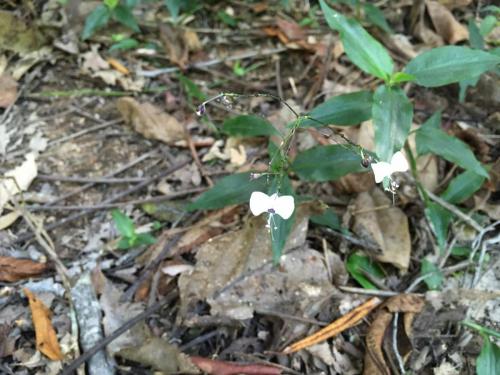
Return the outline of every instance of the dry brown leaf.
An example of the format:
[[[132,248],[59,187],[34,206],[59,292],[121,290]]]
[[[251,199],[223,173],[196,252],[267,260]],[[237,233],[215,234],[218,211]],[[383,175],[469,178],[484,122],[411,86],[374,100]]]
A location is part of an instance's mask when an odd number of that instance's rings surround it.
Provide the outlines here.
[[[379,246],[382,251],[381,254],[372,254],[378,261],[392,264],[402,271],[406,271],[409,265],[411,249],[411,240],[409,230],[408,219],[401,209],[393,205],[392,199],[388,198],[380,189],[376,188],[369,192],[360,193],[355,201],[356,210],[354,214],[355,219],[353,229],[356,234],[362,238],[375,243]]]
[[[392,353],[384,353],[384,341],[387,337],[386,332],[392,323],[394,313],[404,313],[403,317],[404,321],[403,326],[405,330],[398,331],[398,336],[402,336],[398,340],[398,351],[403,358],[411,352],[411,347],[403,347],[402,342],[409,342],[408,338],[412,336],[412,325],[415,314],[421,312],[425,305],[424,297],[408,294],[404,294],[392,297],[381,306],[374,320],[371,325],[366,337],[366,352],[364,362],[364,375],[390,375],[391,372],[386,362],[385,356]]]
[[[107,60],[106,60],[109,64],[112,67],[119,72],[125,75],[129,75],[130,73],[130,72],[121,62],[116,59],[112,58],[107,58]]]
[[[4,74],[0,76],[0,108],[7,108],[15,102],[17,95],[17,88],[18,84],[11,76]]]
[[[439,0],[439,3],[443,5],[447,8],[451,10],[452,9],[465,7],[471,4],[472,0]]]
[[[13,282],[25,279],[32,277],[38,276],[47,270],[47,264],[35,262],[28,259],[19,259],[11,257],[0,256],[0,281],[7,282]]]
[[[125,122],[131,125],[139,133],[147,138],[161,141],[167,144],[172,144],[184,138],[184,127],[178,122],[176,118],[150,103],[140,103],[130,97],[124,97],[117,100],[117,107]]]
[[[467,40],[469,36],[467,28],[458,22],[453,15],[447,8],[436,1],[426,1],[427,9],[433,24],[437,32],[447,43],[454,44],[461,41]]]
[[[52,325],[51,320],[51,312],[31,291],[26,288],[22,288],[29,301],[30,309],[32,313],[32,318],[36,336],[36,346],[38,350],[52,360],[63,360],[63,355],[57,339],[55,330]]]
[[[175,346],[160,338],[155,337],[151,337],[137,346],[124,348],[117,353],[120,357],[147,365],[159,370],[166,374],[177,374],[181,373],[194,374],[200,373],[197,367],[193,365],[188,356],[184,354]]]
[[[303,29],[295,22],[284,20],[285,19],[277,18],[276,23],[279,28],[285,35],[289,41],[304,40],[305,38],[305,34]]]
[[[188,29],[174,28],[166,24],[162,24],[159,29],[160,31],[160,39],[171,62],[177,65],[184,70],[187,66],[189,58],[189,51],[196,51],[201,49],[201,44],[196,33],[192,30]]]
[[[332,286],[324,262],[317,256],[317,252],[305,247],[305,239],[310,211],[315,208],[310,205],[298,206],[294,226],[288,238],[281,261],[280,269],[271,266],[272,253],[269,235],[264,217],[251,218],[241,230],[231,232],[215,238],[201,246],[196,254],[197,262],[194,271],[181,274],[178,282],[181,300],[181,315],[186,317],[199,300],[206,300],[211,306],[211,314],[241,320],[251,318],[255,309],[271,309],[292,314],[302,311],[312,303],[310,299],[317,300],[333,292]],[[301,247],[305,248],[290,254],[286,254],[289,249]]]

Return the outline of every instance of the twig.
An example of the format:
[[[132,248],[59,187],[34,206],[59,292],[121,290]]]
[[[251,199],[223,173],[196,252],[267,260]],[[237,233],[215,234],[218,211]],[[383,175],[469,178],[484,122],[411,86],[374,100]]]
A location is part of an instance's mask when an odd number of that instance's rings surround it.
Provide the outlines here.
[[[204,187],[200,187],[198,188],[190,189],[183,191],[165,195],[142,199],[120,202],[106,204],[86,205],[78,205],[56,206],[29,206],[25,207],[30,211],[50,211],[54,210],[67,211],[96,210],[101,210],[121,207],[129,205],[140,205],[146,203],[154,203],[166,201],[178,198],[187,195],[202,192],[207,189]]]
[[[338,286],[339,289],[345,292],[352,293],[382,297],[389,297],[396,296],[401,294],[400,292],[388,291],[382,291],[378,290],[366,289],[356,287],[342,286]]]
[[[95,177],[90,177],[68,176],[55,175],[37,174],[36,179],[47,181],[71,182],[78,183],[108,184],[113,184],[136,183],[141,182],[147,179],[147,177],[131,177],[117,178]],[[4,169],[0,169],[1,172]]]
[[[205,179],[207,183],[210,187],[211,187],[215,186],[211,178],[207,174],[200,160],[196,149],[191,136],[188,130],[187,129],[185,133],[186,135],[186,139],[190,151],[194,161],[200,173]]]
[[[393,351],[397,360],[399,368],[401,374],[405,374],[406,372],[404,368],[404,364],[403,360],[400,355],[397,343],[397,338],[399,314],[400,313],[396,312],[394,314],[393,322],[392,343],[393,347]]]
[[[239,60],[261,56],[271,55],[283,52],[288,49],[284,47],[278,47],[280,48],[251,51],[242,54],[231,56],[225,58],[215,59],[203,62],[196,63],[187,65],[187,70],[195,68],[195,69],[204,68],[226,62]],[[165,68],[147,71],[139,70],[137,73],[138,75],[146,77],[155,77],[163,74],[167,74],[176,72],[180,71],[180,67],[169,67]]]
[[[144,154],[128,163],[122,167],[113,172],[109,174],[104,176],[104,178],[110,178],[119,174],[136,165],[157,153],[156,151],[152,151]],[[42,206],[46,207],[52,205],[82,192],[96,185],[97,183],[91,182],[75,190],[70,192],[47,203]]]
[[[481,232],[485,229],[473,219],[469,216],[465,214],[452,204],[448,203],[443,199],[437,196],[429,190],[426,190],[427,195],[434,201],[440,205],[454,214],[461,219],[467,224],[479,232]]]
[[[165,177],[173,173],[184,166],[190,162],[189,159],[176,165],[153,177],[130,188],[102,202],[104,204],[113,203],[131,194],[141,190],[152,183]],[[95,211],[95,209],[88,209],[81,212],[71,215],[60,221],[52,224],[47,225],[45,228],[46,231],[50,231],[61,226],[79,219]],[[10,244],[15,244],[19,243],[24,242],[33,238],[35,236],[31,233],[23,233],[15,240]]]
[[[171,294],[159,301],[138,315],[124,323],[123,325],[83,354],[68,365],[59,375],[69,375],[107,345],[138,323],[148,317],[165,305],[172,302],[177,296],[176,294]]]

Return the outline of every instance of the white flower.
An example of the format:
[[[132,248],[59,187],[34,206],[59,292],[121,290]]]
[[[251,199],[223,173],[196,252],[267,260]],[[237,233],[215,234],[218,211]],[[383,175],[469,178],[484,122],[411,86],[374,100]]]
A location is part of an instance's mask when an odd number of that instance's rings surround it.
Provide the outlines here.
[[[278,196],[276,193],[269,196],[267,194],[260,192],[252,192],[250,199],[250,209],[253,215],[257,216],[265,212],[269,213],[271,218],[275,213],[286,220],[291,216],[294,210],[294,200],[293,196],[288,195],[282,196]]]
[[[401,151],[397,151],[392,157],[390,163],[384,162],[372,163],[371,165],[374,175],[376,183],[382,182],[386,176],[391,180],[391,175],[395,172],[404,172],[408,170],[409,166],[407,161],[405,157]]]

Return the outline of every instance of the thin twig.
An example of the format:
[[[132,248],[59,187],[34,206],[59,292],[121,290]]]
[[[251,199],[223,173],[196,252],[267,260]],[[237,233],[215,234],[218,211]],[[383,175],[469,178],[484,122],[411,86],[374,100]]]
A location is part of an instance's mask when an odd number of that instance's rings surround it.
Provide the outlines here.
[[[190,162],[190,158],[184,161],[147,180],[136,185],[102,202],[102,204],[106,204],[113,203],[131,194],[141,190],[147,186],[173,173],[186,165]],[[45,231],[50,231],[61,226],[79,219],[95,211],[95,209],[88,209],[81,212],[71,215],[60,221],[50,224],[45,227]],[[24,242],[33,238],[35,236],[31,233],[23,233],[10,244],[15,244]]]
[[[283,52],[288,49],[284,47],[279,47],[274,49],[268,49],[252,51],[247,52],[242,54],[231,56],[224,58],[215,59],[203,62],[194,63],[187,66],[187,70],[195,68],[195,69],[204,68],[226,62],[239,60],[261,56],[266,56],[275,54]],[[169,67],[167,68],[158,69],[154,70],[146,71],[139,70],[137,73],[138,75],[146,77],[155,77],[164,74],[174,73],[180,71],[180,67]]]
[[[398,327],[399,313],[395,311],[393,321],[392,343],[393,347],[393,351],[397,360],[398,364],[401,374],[405,374],[404,364],[403,360],[400,355],[397,343],[397,337]]]
[[[123,207],[123,206],[132,205],[132,206],[139,205],[146,203],[156,203],[174,199],[191,194],[202,192],[206,190],[205,186],[197,188],[191,189],[170,194],[142,199],[120,202],[105,204],[88,205],[46,206],[27,206],[26,209],[30,211],[70,211],[93,210],[100,210]]]
[[[127,321],[118,329],[98,343],[91,349],[87,351],[64,368],[60,375],[69,375],[99,351],[132,327],[157,311],[163,306],[172,302],[177,296],[176,294],[171,294],[153,305],[133,318]]]
[[[356,287],[342,286],[338,286],[339,289],[345,292],[352,293],[367,295],[377,296],[382,297],[389,297],[396,296],[401,294],[400,292],[388,291],[384,291],[368,289],[360,288]]]
[[[479,232],[481,232],[485,229],[473,219],[469,216],[465,214],[452,204],[449,203],[443,199],[437,196],[429,190],[426,190],[427,195],[434,201],[440,205],[454,214],[461,219],[467,224]]]

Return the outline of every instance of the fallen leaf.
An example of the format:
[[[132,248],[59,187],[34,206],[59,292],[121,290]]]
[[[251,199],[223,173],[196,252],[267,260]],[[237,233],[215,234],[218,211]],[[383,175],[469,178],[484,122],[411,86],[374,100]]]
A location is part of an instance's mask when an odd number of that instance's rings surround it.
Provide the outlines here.
[[[439,3],[443,5],[447,8],[451,10],[456,8],[460,8],[468,6],[470,3],[471,5],[472,0],[439,0]]]
[[[251,375],[278,375],[283,372],[280,368],[265,365],[253,364],[246,364],[246,365],[230,362],[210,359],[196,356],[193,356],[189,358],[194,364],[207,374],[216,375],[236,375],[240,374]]]
[[[116,59],[112,58],[107,58],[107,61],[111,67],[112,67],[116,70],[124,75],[129,75],[130,73],[130,72],[121,62]]]
[[[14,196],[28,188],[37,175],[37,166],[35,162],[35,155],[31,153],[26,155],[26,160],[19,166],[5,173],[3,177],[0,177],[0,213],[1,213],[6,203]]]
[[[206,300],[211,306],[211,314],[242,320],[252,317],[255,309],[274,310],[292,314],[302,311],[314,301],[326,296],[334,290],[329,279],[326,267],[316,251],[305,248],[286,254],[290,249],[304,247],[311,207],[305,204],[297,209],[295,223],[288,239],[279,269],[271,265],[272,253],[269,235],[264,217],[250,218],[242,229],[214,238],[200,247],[196,255],[197,262],[193,271],[181,274],[178,282],[181,300],[181,315],[186,317],[198,300]]]
[[[9,69],[11,71],[11,75],[15,80],[19,81],[24,74],[28,71],[35,65],[40,62],[53,58],[52,49],[51,47],[44,47],[37,50],[32,51],[22,56],[22,58],[16,62],[14,66]]]
[[[172,144],[179,140],[183,139],[185,135],[184,127],[178,122],[176,118],[150,103],[140,103],[130,97],[124,97],[117,100],[117,107],[125,122],[131,125],[139,133],[147,138],[161,141],[167,144]]]
[[[31,51],[39,49],[47,40],[43,33],[37,28],[35,23],[28,24],[23,21],[17,12],[0,11],[0,50],[7,50],[23,54],[29,53]]]
[[[384,353],[384,346],[382,342],[393,335],[388,336],[387,331],[393,322],[393,313],[405,313],[401,317],[403,329],[398,330],[398,351],[404,359],[410,353],[411,349],[412,323],[416,313],[421,312],[425,305],[424,298],[416,295],[408,294],[402,294],[391,298],[381,305],[372,323],[366,336],[366,350],[364,362],[364,375],[383,375],[392,374],[386,362],[385,356],[394,353]],[[392,344],[390,346],[392,351]]]
[[[81,67],[83,71],[87,73],[91,73],[99,71],[109,69],[111,65],[105,60],[101,57],[98,51],[99,45],[93,44],[95,45],[91,45],[91,50],[81,55]]]
[[[21,259],[10,257],[0,256],[0,281],[7,282],[14,282],[32,277],[35,277],[40,275],[47,270],[47,263],[40,263],[27,259]]]
[[[200,373],[199,369],[191,362],[188,356],[184,354],[175,346],[160,338],[153,337],[148,339],[139,346],[131,347],[122,349],[116,354],[123,358],[144,364],[150,366],[167,374],[177,374],[181,373],[196,374]]]
[[[450,11],[444,6],[437,1],[426,1],[427,9],[433,24],[437,32],[447,43],[454,44],[461,41],[468,40],[469,37],[467,28],[458,22]]]
[[[188,29],[184,29],[177,27],[172,27],[166,24],[161,24],[159,29],[160,31],[160,39],[168,57],[171,62],[179,66],[183,71],[186,67],[188,62],[190,51],[196,51],[201,49],[201,44],[196,33],[192,30]]]
[[[289,41],[303,40],[305,39],[305,35],[304,31],[296,22],[284,20],[285,19],[277,18],[276,23],[279,28],[286,36]]]
[[[401,209],[393,205],[392,200],[385,195],[380,189],[376,188],[369,192],[360,193],[355,201],[356,211],[354,214],[354,222],[353,231],[359,236],[377,244],[382,251],[380,254],[372,254],[378,261],[392,264],[404,272],[408,269],[410,259],[411,247],[411,240],[409,230],[408,219]]]
[[[31,291],[23,287],[23,291],[28,298],[30,307],[32,314],[32,318],[36,336],[36,348],[51,360],[62,360],[63,356],[57,339],[56,333],[51,322],[51,312]]]
[[[17,97],[17,88],[18,84],[13,78],[8,75],[0,75],[0,108],[6,108],[13,104]]]
[[[21,216],[20,212],[16,210],[2,216],[0,216],[0,230],[3,230],[7,228],[11,225]]]

